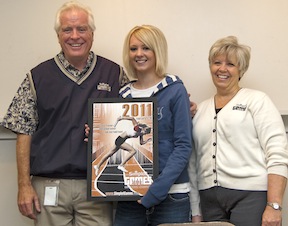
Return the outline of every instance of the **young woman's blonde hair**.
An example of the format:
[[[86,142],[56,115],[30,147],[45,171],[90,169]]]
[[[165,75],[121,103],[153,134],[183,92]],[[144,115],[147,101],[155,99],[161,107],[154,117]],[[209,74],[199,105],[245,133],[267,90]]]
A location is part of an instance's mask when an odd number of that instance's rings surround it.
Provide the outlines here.
[[[245,45],[239,44],[237,38],[234,36],[228,36],[220,39],[215,42],[210,49],[208,59],[210,67],[216,57],[220,55],[226,55],[228,59],[235,57],[237,62],[236,62],[240,72],[240,79],[248,69],[250,60],[250,47]]]
[[[136,73],[134,68],[131,64],[129,57],[130,47],[130,39],[132,35],[154,52],[156,60],[156,64],[155,67],[156,73],[160,78],[165,76],[168,60],[168,48],[166,39],[164,35],[161,30],[154,26],[150,25],[143,25],[141,26],[137,26],[131,29],[125,39],[123,49],[123,60],[124,66],[129,77],[136,79],[137,78]]]
[[[61,25],[60,20],[60,18],[63,12],[73,10],[81,10],[88,14],[88,25],[92,32],[94,32],[96,28],[95,26],[93,13],[89,7],[82,4],[82,3],[75,1],[69,1],[71,2],[64,3],[59,9],[56,14],[56,17],[54,26],[54,30],[55,30],[57,34],[60,30]]]

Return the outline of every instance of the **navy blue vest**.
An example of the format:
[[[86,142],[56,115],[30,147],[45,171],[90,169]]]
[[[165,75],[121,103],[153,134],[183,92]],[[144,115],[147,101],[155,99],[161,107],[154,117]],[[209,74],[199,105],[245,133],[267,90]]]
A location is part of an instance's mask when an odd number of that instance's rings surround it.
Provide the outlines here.
[[[122,68],[117,64],[99,56],[95,56],[96,62],[84,77],[80,83],[72,80],[72,78],[58,62],[57,66],[55,59],[51,59],[39,65],[30,71],[31,73],[37,101],[37,110],[39,118],[39,125],[35,133],[32,138],[30,163],[31,167],[31,175],[60,178],[86,178],[87,166],[87,143],[83,142],[84,136],[84,124],[88,122],[88,98],[118,97],[119,87],[120,89],[119,78]]]

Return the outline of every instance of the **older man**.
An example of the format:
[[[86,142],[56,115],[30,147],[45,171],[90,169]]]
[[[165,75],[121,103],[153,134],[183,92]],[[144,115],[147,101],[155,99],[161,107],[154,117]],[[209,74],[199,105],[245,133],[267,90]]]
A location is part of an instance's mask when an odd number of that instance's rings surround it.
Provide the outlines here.
[[[86,145],[84,141],[84,125],[87,121],[87,98],[110,97],[117,97],[120,86],[128,80],[123,70],[119,65],[93,53],[91,49],[95,27],[93,16],[90,9],[85,6],[75,2],[68,2],[59,9],[56,17],[55,28],[62,51],[53,58],[41,63],[29,72],[17,92],[2,123],[7,128],[17,133],[17,143],[18,191],[18,204],[20,212],[25,216],[35,220],[35,225],[86,225],[112,225],[112,202],[97,202],[87,201],[86,175],[87,163]]]

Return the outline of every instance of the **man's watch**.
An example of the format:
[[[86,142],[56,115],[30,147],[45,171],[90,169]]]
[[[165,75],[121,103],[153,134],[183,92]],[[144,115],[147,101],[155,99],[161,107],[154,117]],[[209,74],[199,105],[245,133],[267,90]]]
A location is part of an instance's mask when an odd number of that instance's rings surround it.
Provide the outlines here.
[[[266,202],[268,203],[266,204],[276,210],[280,210],[281,212],[282,208],[278,203],[276,203]]]

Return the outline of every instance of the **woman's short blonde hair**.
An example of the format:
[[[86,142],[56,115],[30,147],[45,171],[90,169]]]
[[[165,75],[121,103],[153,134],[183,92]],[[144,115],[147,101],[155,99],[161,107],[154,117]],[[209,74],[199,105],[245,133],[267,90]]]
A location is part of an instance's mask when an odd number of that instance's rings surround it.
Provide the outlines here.
[[[54,26],[54,30],[55,30],[57,34],[60,30],[61,25],[60,20],[60,18],[63,12],[73,10],[81,10],[87,13],[88,19],[88,25],[92,32],[94,32],[96,28],[95,26],[93,13],[89,7],[82,4],[82,3],[75,1],[69,1],[71,2],[64,3],[59,9],[56,14],[56,17]]]
[[[134,67],[132,66],[129,58],[130,46],[130,39],[133,34],[138,40],[142,42],[150,49],[155,53],[156,63],[155,67],[156,73],[160,78],[165,76],[168,60],[168,48],[166,39],[164,35],[161,30],[154,26],[150,25],[143,25],[141,26],[136,26],[132,28],[126,37],[124,42],[123,51],[123,63],[129,77],[136,79],[136,75]]]
[[[239,67],[240,75],[240,79],[248,69],[250,60],[250,47],[245,45],[239,44],[237,38],[234,36],[227,36],[229,37],[222,38],[218,40],[214,43],[210,49],[209,54],[209,58],[208,58],[210,67],[215,58],[220,55],[226,55],[228,59],[235,57],[237,62],[237,66]]]

